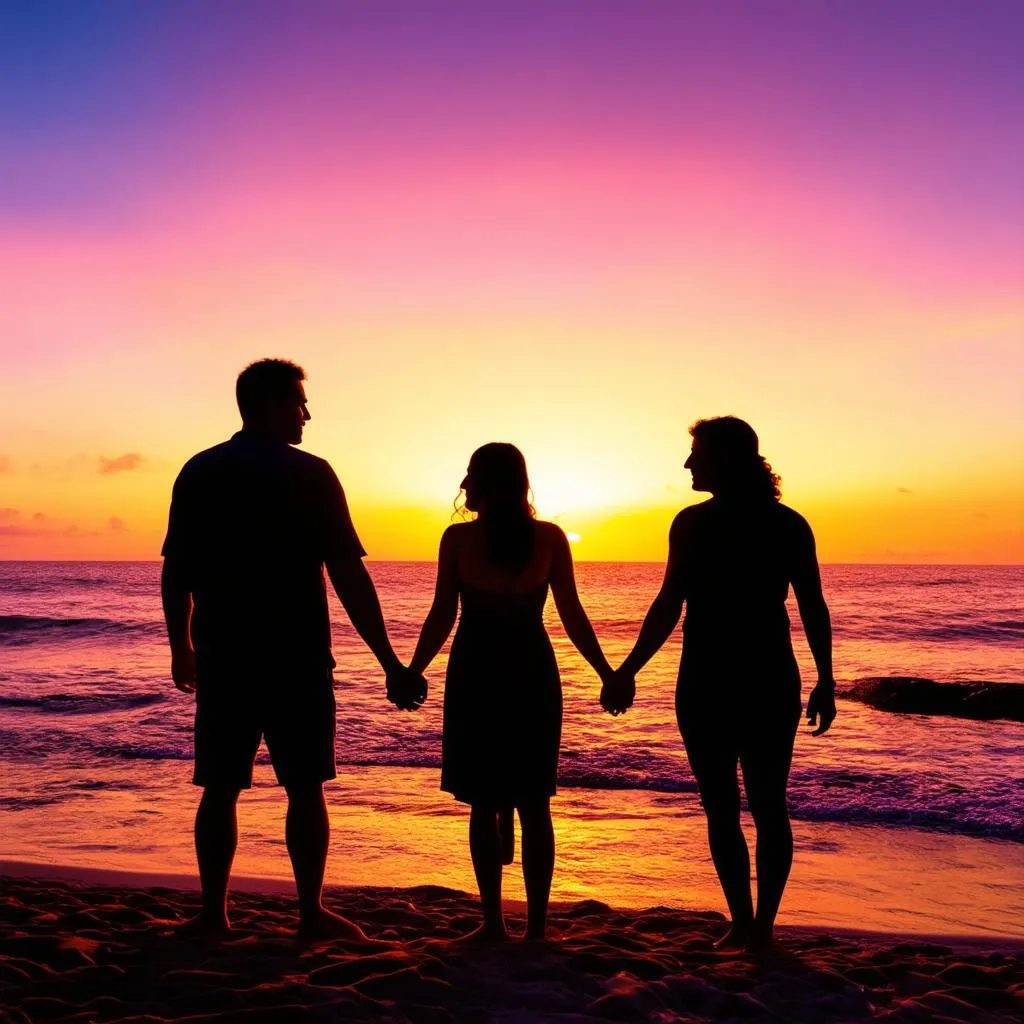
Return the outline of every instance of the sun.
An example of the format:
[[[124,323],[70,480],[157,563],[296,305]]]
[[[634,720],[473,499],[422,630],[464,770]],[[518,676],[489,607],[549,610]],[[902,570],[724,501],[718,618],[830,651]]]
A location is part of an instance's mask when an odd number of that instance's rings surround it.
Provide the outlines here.
[[[579,533],[568,531],[566,533],[567,540],[571,543],[575,543],[581,541],[581,536]]]

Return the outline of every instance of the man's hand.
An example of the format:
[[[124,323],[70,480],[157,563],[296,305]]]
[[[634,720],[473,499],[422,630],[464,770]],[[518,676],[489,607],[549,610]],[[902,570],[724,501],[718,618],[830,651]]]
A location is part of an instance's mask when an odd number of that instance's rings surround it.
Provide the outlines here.
[[[183,693],[192,694],[196,692],[196,669],[195,650],[190,646],[178,648],[172,648],[171,674],[175,687]]]
[[[400,667],[387,673],[386,682],[387,699],[400,709],[409,711],[418,709],[426,700],[428,693],[428,684],[424,676],[404,667]]]
[[[635,698],[636,689],[635,676],[629,675],[624,675],[620,669],[612,673],[603,683],[600,698],[600,702],[605,711],[615,716],[623,713],[631,707]]]
[[[807,716],[809,725],[818,727],[812,732],[812,736],[819,736],[825,733],[829,729],[836,717],[837,713],[835,702],[835,684],[833,680],[820,680],[810,694],[807,705]]]

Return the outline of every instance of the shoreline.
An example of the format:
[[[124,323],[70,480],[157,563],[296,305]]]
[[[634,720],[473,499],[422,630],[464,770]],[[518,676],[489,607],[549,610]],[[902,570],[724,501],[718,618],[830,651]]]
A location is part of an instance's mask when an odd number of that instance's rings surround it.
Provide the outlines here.
[[[0,880],[7,878],[38,882],[61,882],[89,888],[140,890],[159,888],[191,893],[201,891],[198,874],[139,871],[0,859]],[[1024,939],[993,933],[988,935],[858,929],[840,925],[804,925],[778,924],[775,931],[782,938],[811,939],[825,935],[874,946],[902,943],[937,945],[963,951],[990,951],[1024,955]],[[230,892],[291,898],[296,895],[293,881],[248,875],[232,875]],[[329,895],[375,892],[401,898],[404,894],[425,889],[445,889],[475,902],[477,894],[433,885],[381,886],[334,884],[327,882],[323,889]],[[633,914],[655,910],[681,914],[696,913],[718,915],[709,909],[659,905],[651,908],[608,908],[620,913]],[[565,912],[584,903],[604,904],[599,900],[552,900],[550,906],[553,912]],[[525,913],[525,901],[505,898],[503,902],[507,912]]]
[[[1024,941],[1024,869],[1018,844],[913,829],[793,820],[796,859],[779,918],[780,925],[814,929],[844,927],[887,935],[974,935]],[[635,910],[664,905],[726,910],[708,853],[705,820],[696,795],[635,791],[625,803],[620,791],[561,789],[554,815],[558,859],[551,898],[558,901],[601,900],[616,907]],[[425,769],[367,768],[345,772],[333,783],[328,801],[332,836],[326,879],[352,887],[434,885],[460,891],[476,892],[467,841],[468,816],[464,808],[436,789],[435,773]],[[196,869],[192,833],[198,792],[182,783],[181,763],[154,764],[136,787],[91,789],[85,797],[6,813],[3,859],[42,865],[84,865],[90,869],[173,876],[171,885],[194,886]],[[283,844],[284,802],[267,765],[256,764],[256,785],[240,803],[235,879],[255,879],[251,887],[286,893],[292,871]],[[505,896],[517,901],[526,898],[519,865],[506,873]],[[750,817],[743,813],[748,837],[752,837]]]

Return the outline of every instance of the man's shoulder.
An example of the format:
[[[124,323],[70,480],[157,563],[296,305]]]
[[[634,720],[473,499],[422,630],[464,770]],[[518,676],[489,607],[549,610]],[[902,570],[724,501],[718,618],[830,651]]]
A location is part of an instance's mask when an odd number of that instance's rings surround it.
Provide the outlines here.
[[[182,468],[181,475],[192,475],[225,468],[233,464],[252,466],[263,464],[270,470],[283,467],[291,471],[317,477],[333,476],[333,471],[327,460],[287,444],[273,444],[261,447],[259,442],[248,441],[240,432],[226,440],[199,452],[190,458]]]
[[[335,475],[329,462],[325,459],[292,445],[287,445],[282,453],[284,458],[300,469],[312,474]]]
[[[187,479],[201,474],[208,470],[213,468],[222,463],[229,454],[231,440],[227,440],[196,453],[183,464],[178,476],[179,480]]]

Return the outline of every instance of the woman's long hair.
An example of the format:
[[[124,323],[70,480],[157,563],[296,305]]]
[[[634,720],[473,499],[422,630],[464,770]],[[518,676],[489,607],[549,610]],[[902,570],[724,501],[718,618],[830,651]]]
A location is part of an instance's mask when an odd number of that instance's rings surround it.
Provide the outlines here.
[[[494,442],[478,448],[471,457],[467,474],[480,509],[478,519],[483,526],[487,559],[493,564],[517,574],[525,568],[533,552],[535,511],[529,499],[530,486],[524,456],[513,444]],[[463,515],[465,506],[456,501],[456,512]]]
[[[759,452],[759,441],[756,433],[748,423],[734,416],[721,416],[696,421],[689,429],[691,436],[698,440],[712,465],[715,478],[728,493],[745,497],[766,498],[776,501],[781,499],[781,479]]]

